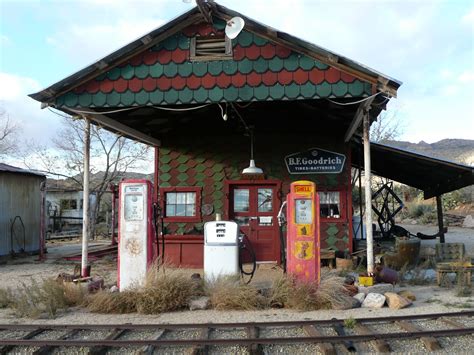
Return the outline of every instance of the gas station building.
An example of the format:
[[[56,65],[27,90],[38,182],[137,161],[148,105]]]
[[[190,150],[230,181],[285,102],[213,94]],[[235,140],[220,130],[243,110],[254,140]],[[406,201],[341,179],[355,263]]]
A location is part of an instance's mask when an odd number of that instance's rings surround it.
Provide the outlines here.
[[[203,267],[203,223],[214,220],[216,212],[222,214],[222,219],[236,221],[252,243],[258,262],[281,262],[280,232],[277,217],[281,204],[286,199],[291,181],[306,180],[315,182],[320,201],[320,233],[321,247],[350,253],[353,247],[351,167],[362,166],[361,120],[367,114],[372,123],[391,99],[396,97],[400,82],[347,58],[267,26],[213,2],[202,2],[198,6],[86,68],[31,96],[42,103],[72,115],[79,115],[114,132],[156,147],[154,199],[160,205],[163,215],[167,259],[178,266]],[[380,145],[375,145],[373,169],[377,174],[422,189],[427,197],[432,197],[473,183],[473,169],[452,163],[448,163]],[[224,35],[225,22],[237,15],[245,20],[245,26],[234,40]],[[258,169],[243,170],[249,166],[251,155]]]

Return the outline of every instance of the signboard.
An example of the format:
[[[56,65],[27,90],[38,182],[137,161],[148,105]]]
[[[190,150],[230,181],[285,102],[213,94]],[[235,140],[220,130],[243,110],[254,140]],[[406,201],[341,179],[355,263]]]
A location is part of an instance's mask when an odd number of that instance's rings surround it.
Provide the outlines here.
[[[340,173],[343,169],[346,158],[344,154],[332,152],[317,148],[312,148],[306,151],[292,154],[285,157],[285,161],[289,174],[304,174],[327,173]]]

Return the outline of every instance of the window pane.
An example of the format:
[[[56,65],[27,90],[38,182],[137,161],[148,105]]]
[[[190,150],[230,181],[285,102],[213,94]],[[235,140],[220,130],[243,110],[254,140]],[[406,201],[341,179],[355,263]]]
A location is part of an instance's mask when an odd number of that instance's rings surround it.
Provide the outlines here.
[[[168,193],[166,193],[166,200],[168,204],[175,204],[176,202],[176,193],[170,192]]]
[[[237,189],[235,190],[234,191],[234,212],[248,212],[249,210],[249,190],[247,189]]]
[[[185,216],[186,210],[186,205],[182,204],[177,204],[176,207],[176,216]]]
[[[179,204],[185,204],[186,202],[186,193],[181,192],[177,192],[179,193],[176,193],[176,203]]]
[[[196,193],[194,192],[190,192],[186,193],[186,203],[189,204],[195,204],[196,197]]]
[[[271,212],[272,210],[273,190],[269,188],[259,188],[258,191],[258,212]]]
[[[320,202],[320,213],[321,217],[328,218],[340,218],[340,208],[341,210],[340,201],[340,191],[330,191],[328,192],[319,192]]]
[[[186,207],[186,216],[195,216],[195,205],[193,204],[187,204]]]
[[[176,214],[176,205],[167,205],[166,208],[166,216],[168,217],[177,215]]]

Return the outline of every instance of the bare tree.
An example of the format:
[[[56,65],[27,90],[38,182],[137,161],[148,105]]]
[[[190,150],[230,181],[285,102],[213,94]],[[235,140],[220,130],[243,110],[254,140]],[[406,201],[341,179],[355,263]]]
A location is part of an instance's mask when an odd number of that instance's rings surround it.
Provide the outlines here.
[[[18,132],[20,128],[18,124],[13,123],[8,115],[3,108],[0,108],[0,158],[7,155],[11,155],[16,153],[18,147],[16,141],[16,137]]]
[[[92,124],[91,129],[91,168],[90,191],[96,194],[96,202],[91,213],[91,235],[94,235],[96,220],[101,202],[111,183],[116,183],[131,169],[135,168],[144,163],[148,157],[149,147],[143,144],[132,141],[126,138],[112,133]],[[32,143],[28,144],[30,153],[24,160],[25,166],[33,165],[37,169],[50,174],[68,178],[71,185],[79,189],[83,189],[83,169],[84,121],[65,118],[64,127],[53,140],[54,150]]]
[[[382,142],[399,138],[403,134],[404,128],[403,123],[397,115],[397,111],[383,111],[378,117],[377,121],[374,122],[371,126],[370,137],[371,141],[376,142]]]

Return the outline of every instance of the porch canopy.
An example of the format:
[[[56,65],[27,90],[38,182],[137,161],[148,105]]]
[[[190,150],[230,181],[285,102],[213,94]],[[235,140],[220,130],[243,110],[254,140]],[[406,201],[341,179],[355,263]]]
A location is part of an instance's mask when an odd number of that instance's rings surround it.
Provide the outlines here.
[[[257,135],[271,131],[278,134],[293,131],[298,134],[326,130],[337,132],[341,142],[349,142],[353,135],[361,130],[360,124],[363,114],[371,107],[369,114],[373,121],[392,97],[396,96],[400,82],[350,59],[262,24],[212,1],[198,1],[198,6],[89,66],[41,91],[29,96],[42,103],[42,107],[52,107],[72,115],[85,115],[94,123],[128,137],[154,146],[165,145],[177,135],[197,134],[241,135],[253,125]],[[226,21],[235,16],[245,19],[245,27],[237,37],[230,42],[231,56],[196,58],[196,39],[223,38]],[[224,122],[223,117],[229,117],[228,122]]]
[[[444,160],[397,148],[383,144],[371,142],[371,167],[372,173],[419,189],[423,191],[425,199],[435,197],[474,184],[474,168],[453,162]],[[354,137],[352,148],[352,167],[363,167],[363,146],[360,137]]]

